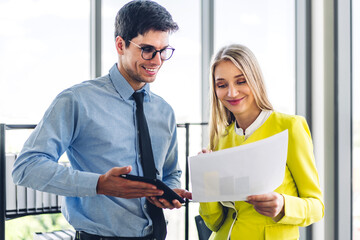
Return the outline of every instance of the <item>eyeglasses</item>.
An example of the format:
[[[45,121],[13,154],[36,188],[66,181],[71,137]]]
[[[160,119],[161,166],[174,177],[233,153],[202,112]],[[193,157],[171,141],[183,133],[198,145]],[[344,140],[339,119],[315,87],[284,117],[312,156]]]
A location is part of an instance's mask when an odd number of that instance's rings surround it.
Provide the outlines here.
[[[160,56],[163,61],[167,60],[171,58],[175,49],[171,47],[167,47],[163,49],[159,50],[157,50],[152,46],[146,46],[142,47],[135,43],[129,40],[129,42],[141,49],[141,55],[144,60],[150,60],[154,58],[159,51],[160,55]]]

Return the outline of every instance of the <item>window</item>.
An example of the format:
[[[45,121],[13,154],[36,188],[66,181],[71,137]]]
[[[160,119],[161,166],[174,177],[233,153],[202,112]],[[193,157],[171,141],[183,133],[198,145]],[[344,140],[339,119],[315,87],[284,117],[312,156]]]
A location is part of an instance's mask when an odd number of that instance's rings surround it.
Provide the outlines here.
[[[352,210],[353,220],[352,218],[353,226],[353,239],[360,239],[360,178],[359,174],[360,170],[360,96],[359,92],[360,86],[360,72],[358,67],[360,63],[360,10],[360,1],[354,0],[352,2],[352,45],[352,81],[352,106],[353,116],[352,123],[353,135],[352,139],[353,143],[353,155],[352,157],[353,161],[352,165],[353,179],[352,183],[353,193],[353,203]]]
[[[79,83],[89,78],[89,1],[83,0],[74,2],[69,0],[63,1],[30,1],[26,0],[16,1],[5,0],[0,2],[0,20],[1,24],[0,33],[0,110],[0,122],[11,123],[38,123],[51,102],[59,92],[75,83]]]
[[[59,92],[70,86],[88,79],[90,74],[89,65],[89,2],[85,0],[74,1],[68,0],[61,1],[33,0],[21,0],[17,1],[4,0],[0,2],[0,112],[0,122],[10,124],[38,124],[45,111]],[[32,216],[17,219],[6,222],[6,239],[32,239],[34,231],[46,231],[50,224],[41,225],[40,221],[48,221],[45,219],[52,219],[53,227],[59,228],[59,222],[64,229],[68,227],[66,220],[59,213],[52,216],[42,216],[41,220],[36,221],[36,217]],[[7,135],[6,151],[15,153],[20,151],[24,142],[29,135],[29,131],[15,131]]]
[[[218,1],[215,1],[215,52],[224,45],[235,43],[243,44],[251,49],[257,58],[263,73],[269,98],[275,110],[290,114],[295,114],[295,1],[280,0],[274,1],[261,0],[257,1],[236,0],[226,1]]]

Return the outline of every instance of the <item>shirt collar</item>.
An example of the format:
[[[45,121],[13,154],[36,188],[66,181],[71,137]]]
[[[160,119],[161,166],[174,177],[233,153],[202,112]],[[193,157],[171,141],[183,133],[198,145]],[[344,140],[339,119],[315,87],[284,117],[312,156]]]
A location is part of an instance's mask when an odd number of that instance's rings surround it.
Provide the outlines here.
[[[245,136],[245,140],[246,139],[260,127],[268,118],[272,112],[271,110],[262,110],[259,115],[253,123],[245,130],[245,134],[243,133],[243,129],[237,127],[236,123],[236,121],[234,125],[236,134],[240,135],[241,136]]]
[[[116,90],[119,94],[122,99],[127,100],[132,99],[132,96],[134,92],[133,88],[131,86],[118,70],[117,64],[114,64],[112,68],[110,69],[109,73],[110,79],[112,82]],[[146,83],[143,88],[142,88],[137,92],[144,92],[144,101],[150,101],[151,98],[150,87],[148,83]]]

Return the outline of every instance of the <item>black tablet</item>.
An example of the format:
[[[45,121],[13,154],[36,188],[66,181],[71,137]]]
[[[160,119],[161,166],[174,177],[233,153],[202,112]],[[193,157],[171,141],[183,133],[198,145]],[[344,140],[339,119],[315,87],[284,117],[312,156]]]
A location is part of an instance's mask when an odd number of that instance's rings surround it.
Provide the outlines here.
[[[140,176],[138,176],[127,174],[123,174],[119,176],[121,177],[129,180],[138,181],[149,183],[154,185],[159,189],[164,191],[164,193],[161,197],[160,195],[159,198],[163,198],[170,202],[170,203],[175,199],[179,201],[181,203],[185,203],[184,199],[171,189],[164,183],[161,180],[157,179],[152,179]]]

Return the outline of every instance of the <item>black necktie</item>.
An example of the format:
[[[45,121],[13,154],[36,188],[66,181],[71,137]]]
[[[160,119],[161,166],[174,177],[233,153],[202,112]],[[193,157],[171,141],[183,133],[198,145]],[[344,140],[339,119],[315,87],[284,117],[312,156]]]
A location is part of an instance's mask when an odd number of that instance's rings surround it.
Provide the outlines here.
[[[144,97],[143,92],[134,92],[133,96],[135,100],[137,108],[136,111],[137,125],[139,136],[139,141],[141,162],[144,174],[144,177],[155,179],[157,170],[156,171],[153,155],[149,133],[147,124],[143,109],[143,99]],[[149,214],[153,222],[153,235],[157,240],[161,240],[165,239],[167,233],[165,220],[164,215],[162,209],[157,207],[149,202],[146,202],[149,210]]]

